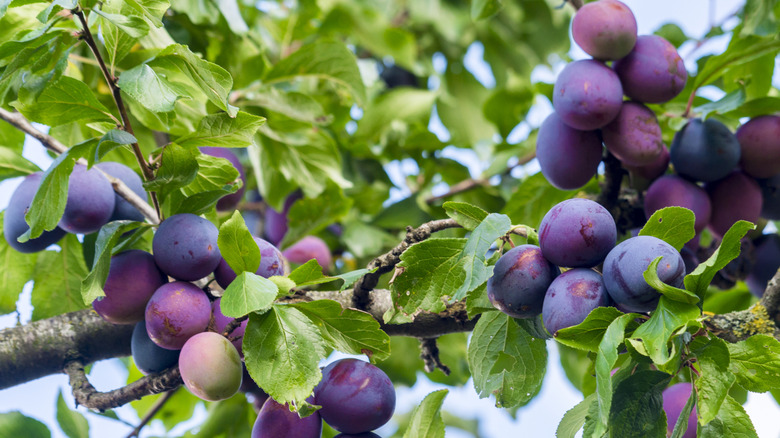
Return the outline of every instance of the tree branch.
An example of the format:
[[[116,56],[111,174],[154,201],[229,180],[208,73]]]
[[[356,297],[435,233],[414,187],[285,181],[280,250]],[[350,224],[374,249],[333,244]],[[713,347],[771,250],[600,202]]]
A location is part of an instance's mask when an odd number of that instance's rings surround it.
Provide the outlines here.
[[[404,240],[390,251],[376,258],[368,265],[368,269],[372,271],[362,277],[355,283],[354,288],[352,307],[363,310],[369,308],[371,298],[369,294],[377,285],[380,277],[384,274],[392,271],[396,264],[400,262],[400,255],[412,244],[417,243],[430,237],[432,233],[449,228],[461,227],[452,219],[443,219],[428,222],[415,229],[411,227],[407,227],[407,233]]]
[[[420,356],[424,363],[425,371],[431,373],[436,369],[440,369],[446,376],[450,375],[451,371],[448,367],[441,362],[439,355],[439,350],[436,342],[438,338],[421,338],[420,341],[421,354]]]
[[[0,119],[4,120],[21,131],[36,139],[45,147],[55,153],[60,154],[67,152],[68,147],[53,137],[40,131],[32,125],[33,124],[21,114],[17,112],[10,112],[0,107]],[[142,213],[151,223],[155,224],[159,223],[159,217],[153,208],[143,199],[134,192],[122,181],[108,174],[102,170],[97,169],[109,179],[115,192],[117,193]],[[87,162],[81,158],[78,163],[86,165]]]
[[[780,341],[780,269],[769,282],[760,301],[746,310],[713,316],[703,321],[709,330],[724,340],[731,342],[738,342],[744,340],[753,335],[761,333],[772,335]]]

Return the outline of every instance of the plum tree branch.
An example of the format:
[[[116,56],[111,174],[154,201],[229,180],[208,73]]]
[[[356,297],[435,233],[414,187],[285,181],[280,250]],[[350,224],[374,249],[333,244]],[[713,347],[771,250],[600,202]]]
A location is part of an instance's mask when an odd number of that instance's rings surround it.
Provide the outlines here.
[[[60,154],[67,152],[68,147],[53,137],[39,130],[19,112],[10,112],[0,107],[0,118],[25,133],[36,139],[45,147],[55,153]],[[98,169],[109,179],[115,192],[126,200],[143,214],[150,222],[155,224],[159,223],[159,218],[156,212],[147,202],[139,196],[120,180],[108,174],[102,170]],[[86,161],[82,159],[79,162],[86,165]]]
[[[748,309],[724,314],[714,315],[704,321],[705,325],[720,338],[730,342],[742,341],[755,334],[761,333],[771,335],[780,340],[780,269],[768,283],[767,287],[760,301]]]
[[[446,229],[460,227],[453,219],[443,219],[428,222],[417,228],[407,227],[407,231],[405,239],[390,251],[376,258],[370,262],[367,268],[372,272],[367,273],[356,282],[354,286],[353,300],[351,306],[359,309],[364,310],[370,307],[370,292],[377,286],[380,277],[384,274],[392,271],[396,264],[400,262],[400,255],[410,246],[430,237],[432,233]]]

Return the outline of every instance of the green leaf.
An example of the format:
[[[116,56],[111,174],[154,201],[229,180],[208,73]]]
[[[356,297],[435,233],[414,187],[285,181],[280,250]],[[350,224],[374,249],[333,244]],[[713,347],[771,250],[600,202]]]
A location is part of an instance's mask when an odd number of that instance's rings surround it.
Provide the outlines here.
[[[324,339],[330,347],[348,354],[366,354],[374,361],[381,361],[387,359],[390,355],[390,338],[380,327],[379,323],[368,313],[352,309],[344,309],[338,302],[330,300],[317,300],[309,302],[299,303],[292,305],[310,319],[319,329]]]
[[[194,410],[197,405],[202,403],[202,401],[180,386],[178,389],[173,389],[174,393],[171,397],[154,416],[154,418],[161,420],[166,430],[170,430],[174,427],[192,418]],[[159,400],[165,394],[155,394],[146,396],[139,400],[129,403],[140,419],[151,411]],[[138,380],[144,376],[131,361],[128,367],[128,372],[127,383],[129,384]]]
[[[707,103],[694,108],[694,113],[699,113],[702,118],[706,118],[710,113],[723,114],[734,110],[740,107],[745,102],[747,95],[744,87],[740,87],[735,90],[727,94],[720,99],[719,100]]]
[[[136,16],[129,16],[104,12],[96,8],[91,10],[133,38],[140,38],[146,35],[149,31],[149,27],[147,23],[143,18]]]
[[[356,143],[365,142],[378,142],[384,134],[390,130],[394,122],[419,123],[427,123],[437,96],[435,92],[423,90],[401,87],[389,91],[372,100],[366,107],[363,117],[358,123],[358,128],[354,135]]]
[[[233,85],[232,77],[226,70],[218,65],[200,58],[196,55],[186,46],[178,44],[172,44],[156,55],[154,59],[147,63],[153,68],[159,68],[166,71],[175,76],[185,78],[198,90],[204,94],[209,101],[225,112],[231,117],[235,117],[239,109],[229,104],[228,97]],[[126,0],[130,2],[136,0]]]
[[[689,418],[693,409],[695,403],[696,397],[695,391],[691,393],[691,394],[680,412],[678,417],[673,428],[672,435],[668,438],[684,438],[684,434],[687,432]]]
[[[658,276],[658,265],[663,258],[663,256],[659,256],[651,262],[647,269],[644,271],[643,276],[648,285],[649,285],[662,294],[672,300],[690,304],[696,304],[701,300],[698,296],[685,290],[664,283]]]
[[[340,274],[336,276],[327,276],[322,273],[322,268],[315,259],[311,259],[291,272],[288,278],[297,284],[297,286],[307,286],[327,283],[339,280],[343,282],[339,291],[343,291],[365,274],[376,271],[376,270],[361,269]]]
[[[445,438],[445,426],[441,416],[441,409],[444,399],[448,393],[448,389],[442,389],[428,394],[419,405],[415,406],[411,414],[411,418],[404,434],[404,438],[414,438],[418,437],[435,438]]]
[[[395,279],[392,285],[394,293],[394,305],[397,311],[409,316],[414,314],[421,309],[436,313],[445,310],[443,298],[448,297],[464,284],[466,276],[461,255],[466,244],[466,239],[458,238],[445,238],[443,239],[428,239],[411,246],[400,255],[401,262],[397,265],[402,271]]]
[[[472,0],[471,5],[471,16],[472,20],[480,20],[491,17],[500,11],[503,7],[503,0]]]
[[[37,18],[40,22],[45,23],[48,21],[51,14],[55,9],[56,7],[58,11],[64,9],[72,10],[72,9],[76,8],[78,4],[77,0],[54,0],[50,5],[39,14]]]
[[[671,300],[665,296],[661,296],[657,307],[648,321],[644,323],[633,333],[632,338],[641,340],[653,362],[657,365],[665,365],[671,358],[667,344],[676,331],[690,322],[696,320],[701,314],[699,308],[695,305]]]
[[[147,64],[141,64],[131,69],[122,72],[119,77],[117,84],[123,92],[128,94],[134,100],[153,113],[166,113],[174,110],[176,101],[187,96],[186,92],[163,76],[158,74]]]
[[[496,309],[490,301],[487,295],[487,282],[468,293],[466,299],[466,306],[469,319],[476,317],[475,316],[484,312],[496,310]]]
[[[0,264],[4,267],[0,273],[0,315],[9,313],[16,310],[16,303],[21,292],[24,286],[33,276],[37,254],[28,254],[20,253],[12,248],[5,239],[0,239]],[[4,223],[3,219],[5,212],[0,212],[0,230]]]
[[[310,321],[308,317],[295,308],[283,305],[274,305],[269,311],[261,315],[251,312],[243,341],[246,367],[249,373],[259,386],[275,400],[281,404],[296,400],[303,401],[310,395],[322,376],[319,367],[319,362],[325,355],[324,341],[317,327]]]
[[[154,191],[158,192],[160,198],[164,199],[169,193],[190,183],[195,179],[199,168],[194,151],[182,147],[172,142],[163,148],[160,165],[153,180],[144,182],[144,188],[148,191]]]
[[[486,281],[493,271],[493,267],[486,266],[486,253],[497,239],[505,235],[511,229],[511,223],[508,216],[491,212],[474,230],[469,237],[457,263],[466,271],[466,276],[462,285],[457,290],[451,300],[456,301],[463,299],[468,291],[472,290]]]
[[[289,227],[279,247],[284,248],[308,235],[314,235],[332,223],[336,223],[349,212],[353,202],[351,198],[346,197],[340,188],[331,184],[327,189],[314,199],[308,198],[302,199],[294,203],[288,213],[288,219]]]
[[[244,220],[239,211],[234,211],[233,215],[220,226],[218,238],[218,246],[221,254],[232,270],[238,274],[245,271],[253,273],[257,271],[260,265],[261,258],[260,249],[248,229]]]
[[[451,61],[444,76],[443,89],[447,91],[440,94],[436,102],[437,111],[443,124],[449,131],[451,135],[450,141],[456,146],[475,149],[479,153],[481,149],[477,146],[491,143],[496,130],[494,125],[486,119],[482,109],[484,104],[491,94],[467,69],[462,67],[458,68]],[[489,158],[488,153],[485,153],[483,159]],[[485,147],[485,152],[491,151]]]
[[[494,394],[496,401],[496,405],[502,407],[513,407],[527,402],[536,394],[542,383],[546,369],[547,355],[545,340],[532,337],[516,323],[514,319],[501,312],[490,312],[482,315],[473,331],[467,354],[476,390],[481,399]]]
[[[8,149],[16,153],[21,154],[23,150],[25,135],[23,132],[4,120],[0,120],[0,146]]]
[[[740,403],[730,396],[727,396],[721,407],[717,417],[707,424],[699,428],[698,437],[701,438],[758,438],[757,434],[750,418]]]
[[[712,82],[726,73],[731,69],[742,64],[749,62],[755,59],[768,54],[776,54],[780,48],[780,40],[774,35],[767,37],[750,36],[739,38],[733,38],[727,50],[718,55],[708,58],[703,67],[694,79],[694,89],[697,89]]]
[[[625,330],[629,323],[639,315],[634,314],[626,314],[616,319],[610,324],[605,332],[603,337],[599,344],[595,367],[596,373],[596,391],[598,403],[599,422],[595,424],[595,436],[599,436],[607,430],[609,418],[612,411],[613,394],[612,379],[612,371],[618,359],[618,353],[617,349],[622,345],[625,337]]]
[[[84,303],[81,292],[81,279],[87,275],[86,265],[83,258],[82,247],[75,234],[67,234],[58,244],[61,248],[60,252],[44,251],[38,254],[35,270],[33,277],[34,284],[31,298],[33,309],[32,320],[38,320],[89,307],[90,303]]]
[[[666,207],[655,212],[647,221],[645,225],[639,233],[640,236],[651,236],[659,238],[672,246],[679,252],[685,243],[691,240],[696,234],[694,229],[695,215],[691,210],[681,207]]]
[[[664,24],[654,32],[654,34],[660,36],[670,42],[675,48],[679,48],[682,44],[686,42],[688,38],[683,31],[677,24],[669,22]]]
[[[768,97],[761,97],[747,101],[734,111],[725,114],[726,117],[732,117],[736,118],[743,117],[754,117],[774,113],[780,111],[780,97],[766,96]]]
[[[247,105],[254,105],[265,108],[274,112],[279,113],[294,120],[319,125],[328,125],[332,120],[333,116],[327,113],[321,104],[311,96],[301,93],[292,91],[282,90],[276,87],[266,87],[260,91],[252,94],[251,99],[241,102]]]
[[[5,413],[0,413],[0,436],[10,438],[14,437],[35,438],[51,438],[51,433],[45,424],[35,419],[28,417],[17,411]]]
[[[695,381],[697,400],[696,404],[699,424],[704,425],[716,418],[729,389],[735,381],[735,375],[729,371],[730,357],[729,349],[726,343],[719,338],[713,336],[704,342],[697,338],[691,345],[692,351],[696,356],[700,369],[700,375]],[[698,345],[697,341],[701,342],[704,345]]]
[[[639,371],[619,383],[614,395],[609,421],[611,431],[610,436],[625,438],[660,438],[666,436],[667,424],[662,405],[662,391],[666,386],[671,378],[668,374],[658,371]]]
[[[93,259],[92,268],[88,275],[82,280],[80,289],[83,302],[90,304],[95,300],[105,296],[103,289],[109,272],[111,255],[115,245],[123,234],[137,228],[140,224],[135,222],[121,221],[113,221],[103,226],[99,231],[95,245],[95,256]]]
[[[31,238],[38,238],[44,231],[50,231],[57,227],[65,209],[67,198],[69,179],[77,158],[71,153],[72,149],[57,157],[43,174],[39,188],[34,197],[30,208],[24,217],[30,226],[30,230],[24,234]]]
[[[258,128],[265,123],[265,118],[241,112],[234,116],[223,113],[208,115],[201,120],[198,130],[186,136],[179,138],[176,142],[183,147],[245,147],[252,144],[254,135]]]
[[[245,271],[239,273],[235,280],[228,286],[223,295],[221,303],[221,310],[225,316],[236,318],[246,315],[252,312],[264,312],[270,308],[277,296],[278,289],[275,283],[270,280],[250,272]]]
[[[749,391],[756,392],[764,392],[780,388],[780,342],[770,335],[758,334],[735,344],[727,344],[730,355],[730,361],[729,370],[735,374],[737,382],[741,386]]]
[[[65,76],[57,81],[48,85],[31,103],[25,104],[25,94],[29,94],[23,87],[20,91],[19,100],[12,105],[29,120],[53,127],[78,121],[104,122],[111,122],[115,120],[103,104],[99,102],[93,92],[84,82]]]
[[[488,216],[487,212],[481,208],[467,203],[450,201],[444,203],[443,206],[447,215],[467,230],[472,231]]]
[[[686,276],[684,281],[686,290],[696,294],[700,297],[704,295],[716,273],[725,267],[728,263],[739,255],[741,246],[740,241],[750,230],[755,229],[755,225],[749,222],[740,220],[733,225],[725,234],[718,249],[712,255],[708,260],[702,263],[691,273]]]
[[[0,145],[0,180],[31,174],[40,170],[38,166],[23,157],[18,153],[12,149]]]
[[[129,14],[137,15],[145,18],[149,20],[157,27],[161,27],[163,25],[161,18],[168,9],[170,5],[169,0],[125,0],[126,4],[129,6],[128,11]]]
[[[295,52],[275,65],[264,79],[266,83],[289,81],[296,77],[309,76],[333,81],[348,88],[357,102],[361,104],[367,100],[365,87],[354,55],[344,44],[338,42],[318,41],[303,46]]]
[[[60,427],[68,438],[89,438],[89,425],[85,417],[79,412],[71,410],[67,405],[60,390],[58,393],[57,404],[56,417]]]
[[[134,136],[126,131],[119,129],[113,129],[109,131],[98,141],[94,158],[91,162],[102,159],[106,155],[113,150],[120,147],[139,142]]]
[[[597,307],[591,311],[583,322],[575,326],[565,328],[560,330],[556,333],[555,338],[558,342],[567,346],[587,351],[597,352],[600,344],[605,333],[614,320],[623,315],[623,313],[613,307]]]
[[[591,406],[596,403],[596,395],[595,394],[591,394],[565,413],[556,430],[556,438],[574,438],[578,431],[582,428],[585,423],[586,417]]]

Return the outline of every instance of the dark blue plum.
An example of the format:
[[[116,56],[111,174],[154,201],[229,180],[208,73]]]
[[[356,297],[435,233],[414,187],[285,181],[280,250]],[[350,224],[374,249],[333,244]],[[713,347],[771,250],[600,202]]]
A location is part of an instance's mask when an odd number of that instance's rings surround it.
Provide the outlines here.
[[[50,231],[44,231],[41,236],[22,243],[16,239],[29,230],[29,226],[25,220],[25,216],[40,185],[42,178],[42,172],[37,172],[27,176],[17,187],[10,199],[4,214],[3,225],[3,233],[6,240],[13,249],[23,253],[31,253],[40,251],[57,242],[68,233],[58,226]]]
[[[780,173],[780,115],[766,115],[752,119],[737,129],[736,136],[741,146],[741,153],[740,166],[745,173],[756,178],[768,178]]]
[[[256,421],[252,430],[251,438],[320,438],[322,429],[322,420],[318,411],[304,418],[300,418],[296,412],[291,412],[288,406],[280,404],[271,398],[268,398],[261,408]]]
[[[583,131],[572,128],[565,124],[554,111],[545,120],[539,129],[536,146],[536,155],[543,174],[550,183],[557,188],[564,190],[570,190],[580,188],[596,175],[598,167],[602,157],[602,141],[597,131]]]
[[[487,281],[487,294],[491,302],[496,308],[509,315],[516,318],[530,318],[539,315],[542,311],[542,305],[546,291],[553,280],[561,272],[557,267],[544,258],[540,248],[534,245],[521,245],[510,250],[500,257],[494,268],[493,274]]]
[[[116,195],[110,182],[98,169],[87,170],[86,166],[76,163],[69,179],[67,201],[63,215],[59,223],[60,227],[71,233],[78,233],[89,234],[97,231],[108,222],[114,212]]]
[[[145,322],[141,321],[136,324],[131,339],[131,349],[133,360],[137,368],[144,374],[151,374],[160,372],[176,364],[178,361],[180,350],[171,350],[160,347],[153,342],[148,336]]]
[[[172,216],[164,220],[160,225],[153,239],[153,252],[156,263],[165,273],[179,280],[193,281],[205,277],[214,271],[222,258],[217,244],[218,230],[211,222],[193,214],[186,213]]]
[[[103,162],[97,164],[96,167],[110,175],[122,181],[129,188],[143,200],[147,200],[147,194],[143,187],[143,182],[140,176],[128,166],[117,162]],[[129,220],[143,222],[144,218],[143,214],[122,197],[115,193],[115,206],[110,221],[119,220]]]
[[[734,171],[725,178],[706,185],[706,189],[712,204],[712,214],[708,226],[715,236],[722,237],[735,222],[742,220],[756,223],[761,213],[763,205],[763,199],[761,189],[758,183],[755,179],[740,171]]]
[[[244,168],[236,154],[230,149],[218,147],[203,147],[199,148],[202,153],[212,156],[226,159],[238,170],[240,178],[243,183],[242,187],[234,193],[224,196],[217,202],[216,207],[218,211],[226,211],[234,209],[242,199],[246,188],[246,176]]]
[[[758,297],[762,297],[769,281],[777,272],[780,267],[780,237],[776,234],[770,234],[759,237],[755,243],[755,250],[753,254],[754,264],[745,281],[750,291]]]
[[[286,264],[281,252],[273,245],[267,241],[258,237],[252,236],[260,249],[261,256],[261,260],[256,274],[265,278],[278,275],[285,275],[286,268]],[[228,286],[238,276],[224,259],[221,259],[216,270],[214,272],[217,283],[225,290]]]
[[[610,305],[610,301],[601,275],[591,269],[581,268],[575,268],[562,273],[552,283],[546,293],[543,304],[542,319],[545,327],[553,336],[558,330],[568,327],[574,326],[581,323],[593,309]]]
[[[634,312],[649,312],[655,309],[661,294],[646,283],[643,274],[652,261],[658,257],[663,257],[659,263],[657,272],[660,280],[667,284],[679,288],[683,287],[683,280],[686,272],[684,262],[679,252],[673,247],[660,239],[650,236],[638,236],[627,239],[616,246],[606,257],[603,268],[603,276],[606,289],[618,308],[625,311]]]
[[[332,363],[323,369],[321,382],[314,389],[315,404],[323,406],[319,411],[322,419],[339,432],[350,433],[360,433],[372,431],[386,424],[392,416],[395,408],[396,396],[392,381],[383,371],[370,363],[355,359],[343,359]]]
[[[681,249],[680,253],[684,263],[686,273],[690,273],[697,268],[700,262],[696,254],[692,249],[687,246],[685,246]]]
[[[734,134],[722,123],[714,119],[710,118],[704,121],[700,119],[692,119],[675,135],[670,148],[670,159],[677,173],[687,178],[698,181],[711,182],[724,178],[736,167],[740,160],[741,150],[739,142]]]
[[[712,211],[711,201],[706,191],[696,184],[676,175],[664,175],[653,182],[648,189],[644,201],[644,207],[646,218],[650,218],[656,211],[666,207],[675,206],[683,207],[692,210],[695,216],[694,230],[698,233],[710,222]]]
[[[561,72],[555,82],[553,94],[553,107],[564,123],[577,130],[595,130],[603,127],[615,119],[620,111],[623,100],[623,91],[617,74],[601,62],[594,60],[580,60],[569,63]]]
[[[539,238],[541,250],[545,257],[555,265],[563,267],[593,267],[600,263],[616,243],[617,233],[615,222],[609,212],[599,204],[591,200],[576,198],[561,202],[547,212],[540,225]]]
[[[761,217],[773,220],[780,220],[780,173],[770,178],[758,180],[762,196],[762,204]]]

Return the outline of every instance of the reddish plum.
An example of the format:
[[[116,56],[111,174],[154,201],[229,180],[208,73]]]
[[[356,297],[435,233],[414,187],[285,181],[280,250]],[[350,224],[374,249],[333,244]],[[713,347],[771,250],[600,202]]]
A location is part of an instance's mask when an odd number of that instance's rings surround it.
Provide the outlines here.
[[[591,200],[575,198],[561,202],[548,211],[542,220],[539,230],[539,238],[541,250],[545,257],[554,264],[563,267],[591,267],[600,263],[616,243],[617,233],[615,221],[606,209],[599,204]]]
[[[147,304],[145,315],[145,319],[149,336],[155,343],[161,347],[169,349],[180,349],[188,339],[196,334],[206,330],[211,318],[211,305],[208,298],[204,292],[196,286],[187,282],[176,281],[164,285],[157,289]]]

